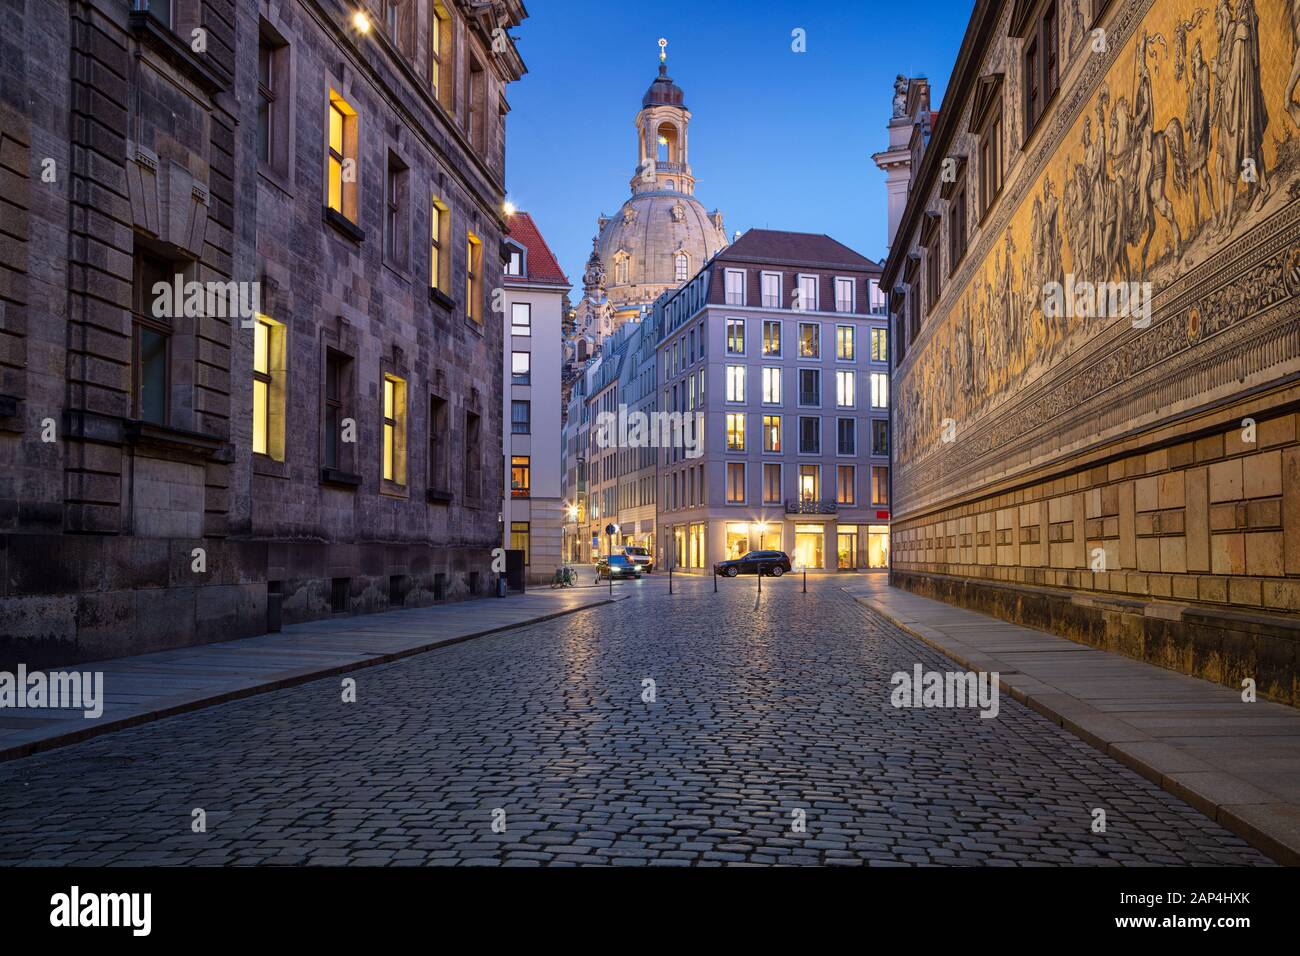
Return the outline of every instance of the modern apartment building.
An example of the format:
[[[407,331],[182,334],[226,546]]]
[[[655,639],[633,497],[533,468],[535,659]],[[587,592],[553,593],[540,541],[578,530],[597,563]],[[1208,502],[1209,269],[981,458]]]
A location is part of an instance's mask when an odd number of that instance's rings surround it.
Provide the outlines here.
[[[508,31],[526,15],[520,2],[348,0],[72,0],[57,4],[19,4],[0,65],[0,459],[0,554],[5,562],[0,607],[0,660],[47,666],[262,633],[272,624],[454,599],[485,590],[499,533],[502,326],[491,314],[503,235],[505,88],[525,70]]]
[[[657,560],[700,569],[753,549],[782,549],[800,565],[821,570],[886,567],[889,553],[889,506],[888,335],[878,265],[825,235],[753,229],[716,255],[683,288],[657,301],[659,410],[703,420],[702,453],[694,457],[682,442],[659,451]]]

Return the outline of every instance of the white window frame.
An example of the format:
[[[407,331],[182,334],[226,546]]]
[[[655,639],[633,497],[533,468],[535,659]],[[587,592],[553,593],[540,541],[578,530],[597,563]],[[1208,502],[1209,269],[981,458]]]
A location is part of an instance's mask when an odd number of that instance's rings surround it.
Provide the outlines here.
[[[743,506],[747,504],[747,462],[743,460],[739,461],[727,459],[724,465],[724,503],[729,506]],[[730,473],[732,465],[740,465],[742,477],[741,486],[742,497],[736,501],[731,498],[731,484]]]
[[[766,359],[783,357],[784,343],[785,339],[783,326],[783,322],[779,319],[763,318],[761,322],[761,331],[759,344],[761,356]],[[765,351],[766,343],[766,327],[770,322],[778,327],[778,351],[769,353]]]
[[[856,364],[857,358],[859,351],[858,347],[859,341],[856,334],[858,327],[852,323],[837,323],[835,326],[835,361],[843,365]],[[853,358],[842,358],[839,353],[840,337],[840,329],[849,329],[851,332],[852,343],[853,349],[852,354]]]
[[[761,461],[761,479],[760,504],[784,504],[784,461]],[[777,488],[778,496],[775,500],[769,501],[766,496],[766,468],[774,464],[778,469],[780,475]]]
[[[856,313],[856,282],[852,277],[836,276],[833,280],[835,312],[842,314]],[[845,309],[840,309],[840,291],[841,283],[849,283],[849,308]]]
[[[796,325],[796,343],[795,356],[798,361],[807,362],[820,362],[822,358],[821,341],[821,335],[822,323],[814,321],[799,321]],[[816,344],[816,354],[811,356],[804,355],[802,351],[803,340],[802,329],[806,326],[813,326],[816,330],[815,340]]]
[[[727,316],[724,321],[724,350],[726,355],[733,355],[742,356],[746,354],[748,342],[747,325],[744,317]],[[740,324],[741,334],[741,349],[737,351],[732,350],[731,345],[732,336],[731,331],[733,321]]]
[[[813,293],[813,302],[811,306],[807,305],[801,294],[799,300],[801,304],[795,311],[815,312],[819,310],[820,277],[815,274],[798,274],[796,280],[796,288],[802,292],[804,280],[811,280]]]
[[[800,408],[819,409],[823,408],[822,393],[822,382],[821,375],[822,369],[802,367],[797,369],[796,380],[795,384],[796,388],[796,407]],[[802,375],[804,371],[816,372],[818,377],[817,400],[817,404],[805,404],[802,400],[803,394],[801,384]]]
[[[887,373],[881,372],[871,372],[870,376],[871,390],[871,407],[877,409],[888,409],[889,378]],[[877,404],[878,395],[883,397],[883,403]]]
[[[851,369],[835,369],[836,381],[836,409],[856,409],[856,371]],[[852,393],[847,403],[843,401],[843,386],[845,382],[849,382],[849,389]]]
[[[783,408],[783,368],[779,366],[763,366],[761,373],[762,398],[761,405],[770,408]],[[776,383],[777,401],[769,401],[768,397],[770,393],[769,382],[771,377],[768,373],[775,373]]]
[[[762,271],[760,275],[760,295],[763,308],[781,308],[783,304],[783,273]],[[776,279],[776,289],[775,304],[769,304],[767,290],[767,279]]]
[[[797,455],[813,458],[821,458],[823,450],[822,416],[818,415],[805,416],[798,414],[797,419],[798,423],[795,448]],[[806,419],[817,420],[817,450],[810,452],[804,451],[802,445],[803,428],[802,423]]]
[[[724,272],[724,304],[746,306],[746,270],[726,268]],[[739,276],[739,301],[733,301],[732,297],[731,282],[733,276]]]
[[[857,459],[857,418],[853,416],[837,416],[836,420],[836,424],[835,445],[836,443],[835,456],[839,458]],[[852,423],[853,439],[853,451],[849,453],[842,453],[839,449],[839,429],[841,421],[848,421]]]
[[[726,365],[726,378],[724,398],[724,403],[728,405],[742,405],[746,403],[746,391],[747,365]],[[739,398],[732,397],[737,391],[736,384],[738,383]]]

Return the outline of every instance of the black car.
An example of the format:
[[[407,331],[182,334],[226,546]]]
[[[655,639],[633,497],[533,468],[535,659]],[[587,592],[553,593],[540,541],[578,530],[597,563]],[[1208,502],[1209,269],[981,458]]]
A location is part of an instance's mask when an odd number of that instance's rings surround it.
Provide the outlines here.
[[[740,574],[756,574],[760,572],[766,575],[778,577],[791,570],[791,563],[787,554],[781,551],[752,551],[739,558],[716,563],[714,567],[715,573],[728,577],[734,577]]]

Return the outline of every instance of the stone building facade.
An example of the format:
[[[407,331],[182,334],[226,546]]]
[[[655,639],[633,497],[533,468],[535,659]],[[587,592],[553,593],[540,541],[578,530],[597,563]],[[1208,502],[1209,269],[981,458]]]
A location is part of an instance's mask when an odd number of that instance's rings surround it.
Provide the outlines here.
[[[1300,112],[1295,96],[1300,64],[1300,6],[1289,0],[1068,0],[979,0],[925,153],[912,170],[911,192],[885,272],[894,325],[894,583],[1238,688],[1247,677],[1272,699],[1296,703],[1300,597]]]
[[[0,591],[0,660],[40,665],[94,659],[261,633],[274,624],[458,598],[486,588],[491,550],[500,540],[502,329],[489,315],[502,267],[505,86],[524,70],[506,30],[525,16],[520,3],[177,0],[21,0],[4,33],[0,142]],[[171,283],[185,290],[184,305],[159,294]]]

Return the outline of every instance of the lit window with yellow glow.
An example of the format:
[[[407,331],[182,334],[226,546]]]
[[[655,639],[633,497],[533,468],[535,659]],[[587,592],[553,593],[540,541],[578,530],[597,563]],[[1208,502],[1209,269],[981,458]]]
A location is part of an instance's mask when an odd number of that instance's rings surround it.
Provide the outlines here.
[[[481,241],[474,233],[470,232],[467,237],[466,308],[466,314],[469,319],[476,322],[481,321],[481,255],[482,245]]]
[[[443,252],[446,242],[446,230],[448,225],[449,213],[448,208],[437,197],[432,201],[431,212],[431,261],[430,288],[444,290],[443,269]]]
[[[745,451],[745,415],[741,413],[728,413],[726,417],[727,451]]]
[[[253,329],[253,424],[252,449],[255,454],[267,456],[275,460],[284,460],[284,327],[267,316],[257,315]]]
[[[452,73],[450,62],[451,39],[450,34],[451,21],[448,12],[441,3],[434,3],[431,8],[430,35],[429,41],[430,55],[430,82],[434,96],[447,107],[450,102],[450,80]]]
[[[357,114],[337,93],[331,90],[328,114],[327,202],[329,208],[337,212],[353,222],[357,220],[356,174],[357,136],[356,126]]]
[[[399,485],[406,484],[406,381],[394,375],[386,374],[383,381],[383,448],[382,475],[384,480]]]

